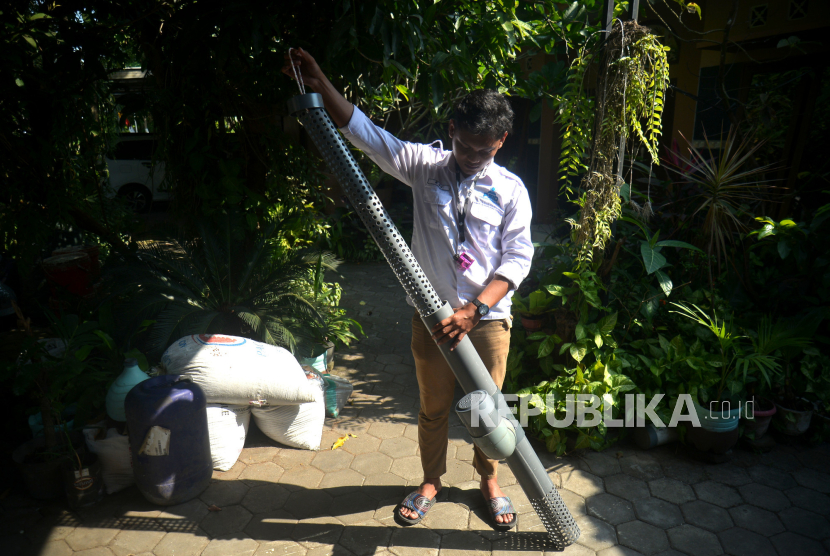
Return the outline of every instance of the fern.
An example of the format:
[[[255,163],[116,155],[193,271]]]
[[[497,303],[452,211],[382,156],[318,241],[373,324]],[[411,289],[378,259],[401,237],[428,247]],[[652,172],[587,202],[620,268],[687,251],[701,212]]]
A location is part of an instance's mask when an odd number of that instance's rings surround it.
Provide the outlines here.
[[[593,55],[584,53],[575,59],[571,66],[563,100],[560,104],[560,115],[559,119],[562,129],[562,138],[559,180],[565,190],[572,193],[568,187],[569,179],[580,174],[588,168],[582,161],[589,142],[591,121],[593,113],[593,101],[583,92],[583,85],[586,73]]]
[[[615,20],[614,28],[603,43],[589,40],[572,63],[564,93],[560,100],[560,124],[562,128],[562,142],[559,173],[560,187],[580,208],[578,219],[570,220],[578,246],[577,270],[593,263],[594,251],[602,251],[611,235],[611,224],[619,217],[621,209],[617,171],[623,164],[621,157],[626,150],[620,146],[633,139],[644,146],[654,164],[659,164],[658,148],[662,130],[661,120],[665,98],[664,94],[669,82],[669,70],[666,55],[668,48],[661,45],[655,36],[635,22],[621,23]],[[584,81],[593,68],[603,64],[608,67],[593,96],[588,95]],[[571,190],[571,178],[582,176],[578,193]]]

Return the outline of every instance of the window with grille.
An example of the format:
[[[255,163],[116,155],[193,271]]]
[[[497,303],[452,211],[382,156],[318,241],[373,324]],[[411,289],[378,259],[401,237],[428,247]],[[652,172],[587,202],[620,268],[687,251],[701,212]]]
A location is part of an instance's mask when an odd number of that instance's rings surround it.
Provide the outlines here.
[[[789,19],[798,19],[803,18],[807,16],[808,4],[808,0],[789,0],[788,13]]]
[[[767,4],[762,4],[754,6],[750,9],[749,26],[751,28],[763,26],[767,23],[768,12],[768,8]]]

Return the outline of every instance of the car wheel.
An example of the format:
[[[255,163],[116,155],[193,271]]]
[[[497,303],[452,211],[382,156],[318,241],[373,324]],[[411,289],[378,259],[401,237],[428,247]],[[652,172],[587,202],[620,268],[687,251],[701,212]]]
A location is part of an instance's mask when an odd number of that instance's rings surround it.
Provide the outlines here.
[[[140,185],[135,184],[125,186],[120,189],[118,194],[120,198],[124,199],[127,207],[137,213],[144,213],[149,212],[152,198],[149,190],[145,187]]]

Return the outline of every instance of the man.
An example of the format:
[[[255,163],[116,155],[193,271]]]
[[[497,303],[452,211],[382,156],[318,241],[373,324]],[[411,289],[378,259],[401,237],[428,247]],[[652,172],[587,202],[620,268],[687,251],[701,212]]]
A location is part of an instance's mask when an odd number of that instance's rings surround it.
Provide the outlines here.
[[[439,295],[453,306],[454,315],[438,323],[429,334],[416,313],[412,321],[412,347],[420,393],[419,438],[424,482],[396,508],[396,521],[406,525],[418,524],[435,502],[442,487],[440,478],[446,471],[449,414],[453,403],[455,377],[436,345],[451,342],[451,350],[468,334],[497,386],[503,383],[510,340],[510,297],[528,273],[533,252],[530,234],[531,210],[527,191],[520,179],[492,161],[503,144],[512,125],[513,112],[506,98],[494,91],[478,89],[458,102],[448,128],[453,151],[427,145],[404,142],[375,125],[333,87],[311,55],[297,48],[282,71],[293,78],[292,60],[307,86],[322,95],[325,107],[346,138],[389,174],[413,188],[414,206],[412,251]],[[497,461],[491,461],[476,448],[473,464],[481,478],[481,489],[496,529],[505,530],[516,527],[517,514],[497,483]]]

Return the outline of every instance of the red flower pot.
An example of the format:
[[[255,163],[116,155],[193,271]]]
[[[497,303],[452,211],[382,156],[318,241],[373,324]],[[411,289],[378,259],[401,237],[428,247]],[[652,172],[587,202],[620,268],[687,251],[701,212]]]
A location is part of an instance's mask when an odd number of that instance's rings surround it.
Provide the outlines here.
[[[522,324],[526,331],[530,332],[539,330],[542,328],[544,320],[543,317],[531,317],[521,316],[521,320]]]

